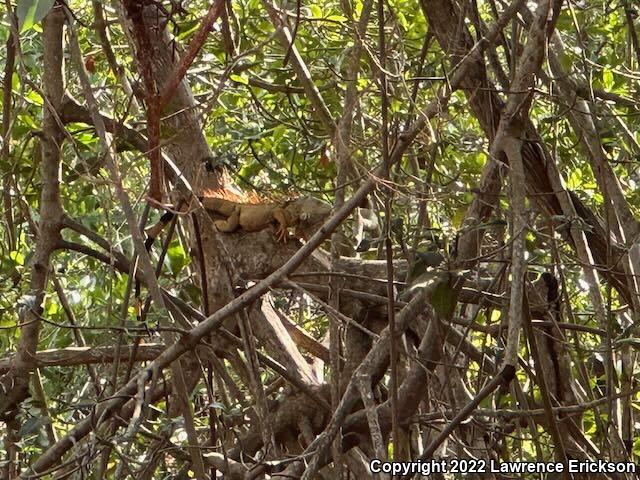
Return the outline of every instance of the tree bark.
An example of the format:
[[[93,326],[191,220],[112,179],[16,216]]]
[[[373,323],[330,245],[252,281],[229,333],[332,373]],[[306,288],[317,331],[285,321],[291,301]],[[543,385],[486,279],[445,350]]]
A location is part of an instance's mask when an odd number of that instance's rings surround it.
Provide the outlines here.
[[[0,396],[0,418],[10,419],[16,415],[21,402],[28,397],[30,376],[35,367],[40,328],[40,320],[43,310],[42,306],[46,291],[51,258],[59,239],[63,213],[60,201],[60,150],[65,135],[57,119],[64,91],[63,34],[65,18],[61,7],[56,6],[46,16],[43,23],[43,85],[45,98],[41,140],[42,156],[40,168],[42,190],[40,198],[40,205],[38,231],[34,255],[31,265],[31,277],[29,294],[23,300],[18,312],[20,320],[20,340],[11,371],[0,380],[4,388]]]

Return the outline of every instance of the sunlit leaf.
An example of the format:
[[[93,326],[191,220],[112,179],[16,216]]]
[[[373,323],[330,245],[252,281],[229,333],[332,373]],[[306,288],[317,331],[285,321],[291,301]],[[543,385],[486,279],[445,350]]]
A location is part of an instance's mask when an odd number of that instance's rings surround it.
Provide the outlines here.
[[[16,12],[18,19],[18,27],[21,33],[33,27],[37,23],[41,21],[53,7],[55,0],[19,0],[17,5]]]

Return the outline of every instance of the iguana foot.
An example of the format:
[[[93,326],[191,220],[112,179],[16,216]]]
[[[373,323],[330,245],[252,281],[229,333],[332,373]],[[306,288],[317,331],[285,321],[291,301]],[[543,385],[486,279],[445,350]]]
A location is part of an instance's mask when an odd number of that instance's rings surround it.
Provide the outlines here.
[[[289,237],[288,230],[287,228],[281,225],[278,225],[276,229],[276,237],[278,242],[286,243]]]

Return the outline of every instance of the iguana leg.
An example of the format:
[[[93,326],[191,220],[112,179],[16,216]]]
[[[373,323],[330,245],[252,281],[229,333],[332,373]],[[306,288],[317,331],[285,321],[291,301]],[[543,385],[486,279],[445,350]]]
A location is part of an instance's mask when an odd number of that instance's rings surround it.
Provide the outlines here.
[[[277,240],[281,242],[286,242],[288,238],[288,224],[285,212],[281,209],[277,209],[273,211],[273,216],[276,221],[278,225],[276,228],[276,232]]]
[[[214,223],[218,230],[222,232],[232,232],[236,230],[239,226],[240,212],[240,207],[236,207],[231,215],[225,220],[216,220]]]

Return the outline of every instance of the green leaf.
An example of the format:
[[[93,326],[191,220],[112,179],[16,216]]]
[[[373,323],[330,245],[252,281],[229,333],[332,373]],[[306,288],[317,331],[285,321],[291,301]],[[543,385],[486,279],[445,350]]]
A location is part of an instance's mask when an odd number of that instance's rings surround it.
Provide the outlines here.
[[[274,143],[279,143],[280,141],[283,137],[286,132],[287,128],[286,126],[282,125],[278,125],[278,126],[274,128],[273,133]]]
[[[402,12],[398,12],[397,16],[398,22],[406,32],[407,31],[409,30],[409,24],[405,16]]]
[[[321,8],[317,5],[315,4],[313,4],[309,6],[313,18],[322,18],[322,12]]]
[[[337,22],[341,23],[346,21],[347,19],[347,18],[341,15],[331,15],[327,17],[326,20],[331,21]]]
[[[232,74],[229,78],[233,81],[246,85],[248,85],[249,81],[248,76],[244,74],[240,75]]]
[[[28,102],[38,106],[42,106],[44,103],[42,96],[37,92],[35,91],[31,91],[24,97]]]
[[[193,20],[191,21],[187,21],[178,23],[179,34],[177,39],[182,40],[187,37],[193,33],[198,29],[199,25],[198,21]]]
[[[189,263],[189,261],[182,245],[178,242],[172,242],[172,243],[167,252],[167,258],[170,269],[173,275],[177,275],[184,266]]]
[[[363,4],[361,0],[356,0],[354,3],[354,13],[355,17],[359,19],[360,18],[363,7]]]
[[[452,313],[452,310],[455,306],[456,296],[452,287],[450,273],[446,273],[442,274],[435,284],[432,296],[432,306],[439,315],[444,318],[449,318]]]
[[[48,13],[53,6],[55,0],[19,0],[16,11],[18,19],[18,24],[20,32],[23,32],[32,28],[37,23],[41,21]]]
[[[59,307],[57,303],[52,301],[48,305],[46,309],[47,315],[52,316],[56,314],[60,311]]]
[[[614,84],[614,77],[612,71],[608,69],[604,69],[602,74],[603,78],[603,85],[605,89],[610,90],[613,88]]]
[[[24,265],[25,259],[23,254],[17,251],[11,251],[9,255],[10,259],[14,261],[16,265]]]

